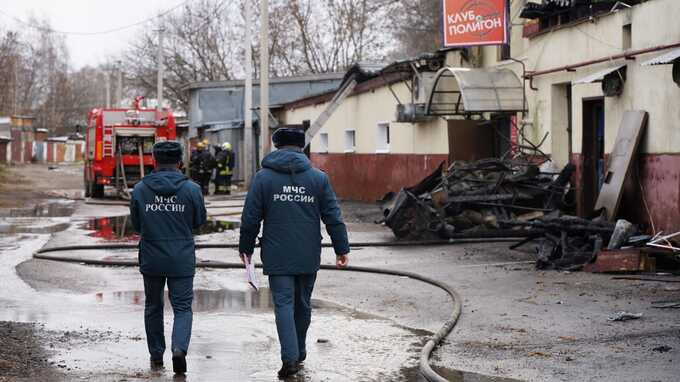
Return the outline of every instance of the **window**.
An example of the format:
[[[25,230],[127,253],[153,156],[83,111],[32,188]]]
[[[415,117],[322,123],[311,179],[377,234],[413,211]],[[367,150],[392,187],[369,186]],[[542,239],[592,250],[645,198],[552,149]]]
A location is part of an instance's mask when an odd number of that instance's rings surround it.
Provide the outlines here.
[[[631,49],[632,45],[632,25],[630,24],[626,24],[628,25],[623,25],[622,30],[622,46],[623,50],[626,50]]]
[[[380,153],[384,153],[389,152],[390,142],[390,126],[388,122],[377,123],[377,129],[376,152]]]
[[[345,152],[354,152],[355,150],[356,143],[355,132],[354,130],[349,130],[345,131]]]
[[[320,147],[319,151],[322,152],[327,153],[328,151],[328,133],[320,133]]]

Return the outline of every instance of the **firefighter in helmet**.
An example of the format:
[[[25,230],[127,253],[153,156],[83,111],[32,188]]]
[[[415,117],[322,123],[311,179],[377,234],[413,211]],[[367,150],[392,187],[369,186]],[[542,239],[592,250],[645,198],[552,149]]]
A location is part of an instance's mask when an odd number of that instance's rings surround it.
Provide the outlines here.
[[[235,161],[235,155],[229,142],[225,142],[216,156],[216,165],[215,188],[215,194],[222,194],[231,195],[231,182]]]
[[[201,186],[203,195],[208,195],[209,189],[209,185],[212,174],[212,171],[214,167],[214,159],[210,153],[209,148],[205,143],[207,140],[198,143],[196,151],[192,155],[190,166],[192,180]]]
[[[200,177],[200,157],[204,148],[203,143],[199,141],[196,145],[195,149],[191,153],[189,166],[191,179],[196,183],[200,185],[201,184]]]

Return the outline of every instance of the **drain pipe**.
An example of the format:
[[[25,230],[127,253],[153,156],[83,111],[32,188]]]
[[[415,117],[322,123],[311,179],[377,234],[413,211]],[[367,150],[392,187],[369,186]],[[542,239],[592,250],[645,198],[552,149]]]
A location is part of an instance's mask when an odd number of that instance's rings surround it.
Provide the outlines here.
[[[406,277],[429,284],[446,292],[452,300],[452,310],[448,319],[443,325],[427,342],[421,351],[419,363],[420,372],[430,382],[448,382],[448,380],[437,374],[430,366],[429,360],[433,351],[454,328],[461,314],[462,307],[460,295],[449,285],[437,280],[411,272],[392,270],[370,267],[349,266],[345,268],[338,268],[332,265],[322,264],[319,269],[324,270],[378,274],[401,277]],[[138,262],[133,260],[90,260],[67,256],[48,256],[41,254],[47,251],[39,250],[32,256],[37,259],[90,265],[109,266],[120,266],[129,267],[138,266]],[[197,263],[196,268],[229,269],[243,269],[243,263],[237,263],[210,262],[211,263]],[[106,246],[100,246],[100,249],[107,249]],[[256,264],[256,267],[261,268],[262,264]],[[64,247],[63,251],[69,250]]]

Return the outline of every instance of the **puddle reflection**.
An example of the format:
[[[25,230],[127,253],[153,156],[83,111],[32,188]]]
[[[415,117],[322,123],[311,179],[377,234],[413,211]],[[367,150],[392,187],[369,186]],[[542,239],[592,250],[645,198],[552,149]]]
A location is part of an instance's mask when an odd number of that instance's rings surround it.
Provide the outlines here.
[[[103,217],[90,220],[80,225],[79,228],[94,231],[87,236],[99,238],[108,241],[135,241],[139,240],[139,235],[134,230],[131,219],[129,215],[123,216]],[[202,226],[194,231],[194,235],[206,235],[234,230],[239,228],[239,223],[237,222],[214,220],[209,220]]]
[[[42,203],[30,208],[12,208],[9,213],[10,217],[67,217],[72,215],[75,209],[74,202],[70,201],[53,201],[55,202]]]
[[[208,290],[202,289],[194,290],[194,298],[192,306],[194,312],[201,312],[222,311],[233,312],[253,310],[268,310],[272,308],[271,295],[269,288],[261,288],[257,291],[252,290],[236,291],[227,289],[213,290]],[[101,293],[97,293],[95,296],[96,301],[100,303],[110,302],[143,306],[145,301],[144,291],[119,291],[121,292]],[[164,307],[167,312],[172,310],[167,291],[165,290]]]

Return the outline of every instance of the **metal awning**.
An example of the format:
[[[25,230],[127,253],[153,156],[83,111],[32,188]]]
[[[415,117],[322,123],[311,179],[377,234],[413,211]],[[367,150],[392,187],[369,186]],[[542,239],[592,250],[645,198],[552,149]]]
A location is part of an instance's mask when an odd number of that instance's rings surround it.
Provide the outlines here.
[[[661,65],[668,64],[672,64],[676,59],[680,58],[680,48],[677,48],[640,64],[642,66]]]
[[[523,84],[515,72],[508,69],[477,69],[446,67],[439,70],[436,75],[428,99],[426,114],[431,115],[465,115],[489,112],[515,112],[524,111],[525,98]]]
[[[602,81],[605,76],[622,68],[626,66],[626,63],[621,63],[615,65],[599,71],[587,76],[580,79],[572,82],[572,84],[586,84],[595,82]]]

